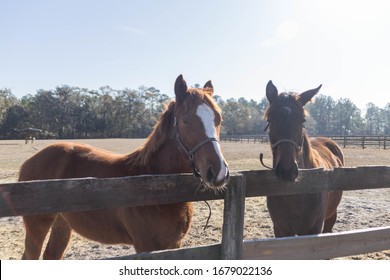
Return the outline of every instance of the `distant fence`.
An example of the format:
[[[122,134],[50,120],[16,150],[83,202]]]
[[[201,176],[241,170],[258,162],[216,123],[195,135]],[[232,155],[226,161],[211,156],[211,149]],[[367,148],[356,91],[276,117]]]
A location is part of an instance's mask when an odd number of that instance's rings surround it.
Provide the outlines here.
[[[264,143],[268,143],[269,141],[268,135],[221,135],[220,137],[221,141],[232,142],[238,142],[257,143],[255,142]]]
[[[390,136],[379,135],[365,136],[360,135],[351,136],[353,135],[343,136],[332,135],[326,136],[332,139],[337,142],[340,146],[345,147],[351,146],[360,147],[364,149],[368,147],[373,147],[386,149],[390,147]],[[221,135],[221,141],[231,142],[264,143],[268,143],[269,141],[268,135]]]
[[[338,143],[338,144],[343,146],[344,148],[348,146],[358,146],[364,149],[368,147],[374,147],[386,149],[390,147],[390,136],[376,136],[372,135],[374,136],[327,136],[329,137]]]
[[[117,178],[92,178],[36,181],[5,184],[0,184],[0,217],[87,210],[129,206],[139,206],[207,200],[224,199],[224,215],[221,243],[203,246],[138,254],[119,257],[115,259],[325,259],[372,252],[390,249],[390,225],[379,228],[336,233],[283,238],[275,238],[243,241],[245,198],[258,196],[312,193],[324,191],[390,188],[390,166],[370,166],[372,167],[340,168],[330,171],[319,169],[301,170],[301,179],[297,182],[291,183],[279,181],[271,170],[252,171],[243,171],[232,175],[224,194],[198,191],[199,179],[191,175],[163,175],[153,176],[149,175]]]

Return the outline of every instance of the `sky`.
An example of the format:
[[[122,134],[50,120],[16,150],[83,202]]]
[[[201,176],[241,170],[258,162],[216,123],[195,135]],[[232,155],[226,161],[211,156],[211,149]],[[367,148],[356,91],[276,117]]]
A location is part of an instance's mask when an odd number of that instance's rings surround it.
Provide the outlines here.
[[[348,98],[362,110],[371,102],[382,108],[390,101],[388,85],[390,77],[390,2],[383,0],[354,1],[350,0],[297,0],[283,1],[243,0],[239,1],[219,0],[164,0],[105,1],[97,0],[54,0],[46,1],[0,0],[0,88],[10,88],[17,97],[35,93],[39,89],[54,89],[59,84],[94,89],[107,85],[115,89],[137,89],[140,85],[151,86],[172,97],[174,81],[182,73],[189,86],[212,80],[216,94],[225,99],[242,97],[259,101],[264,97],[266,84],[271,79],[280,91],[293,91],[300,92],[323,85],[320,93],[331,96],[335,99]]]

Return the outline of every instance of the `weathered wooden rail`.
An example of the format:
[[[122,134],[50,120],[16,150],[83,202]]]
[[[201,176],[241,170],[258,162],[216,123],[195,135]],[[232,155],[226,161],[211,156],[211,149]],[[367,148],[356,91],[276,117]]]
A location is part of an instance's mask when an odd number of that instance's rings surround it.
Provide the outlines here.
[[[390,166],[370,166],[372,167],[338,168],[333,171],[325,171],[321,169],[301,170],[300,181],[293,183],[279,182],[271,171],[245,171],[233,174],[224,194],[217,194],[207,191],[199,191],[199,179],[187,174],[177,175],[141,176],[99,179],[95,178],[38,181],[13,183],[0,185],[0,217],[71,211],[77,211],[128,206],[150,205],[192,201],[225,199],[222,243],[205,246],[139,254],[120,257],[115,259],[263,259],[314,259],[331,258],[390,249],[390,227],[332,234],[324,234],[311,236],[242,241],[245,203],[245,197],[272,195],[313,193],[321,191],[390,188]]]
[[[328,137],[332,139],[345,148],[345,147],[350,146],[355,146],[360,147],[364,149],[368,147],[373,147],[386,149],[390,147],[390,136],[377,135],[365,136],[352,136],[348,135],[350,136],[330,136]]]
[[[221,135],[220,137],[221,141],[232,142],[243,142],[252,143],[250,142],[257,143],[255,142],[264,143],[268,143],[269,141],[268,135]]]

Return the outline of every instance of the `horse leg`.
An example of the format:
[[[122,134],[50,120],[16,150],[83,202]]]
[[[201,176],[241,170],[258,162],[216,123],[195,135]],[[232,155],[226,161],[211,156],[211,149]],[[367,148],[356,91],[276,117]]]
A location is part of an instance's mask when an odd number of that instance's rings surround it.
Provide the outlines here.
[[[321,232],[323,223],[322,220],[318,220],[320,221],[317,221],[313,227],[303,234],[298,234],[301,235],[307,235],[320,234]]]
[[[25,225],[26,234],[25,241],[25,250],[22,259],[39,259],[44,240],[47,234],[55,219],[57,214],[50,214],[46,215],[39,215],[23,216],[23,220]]]
[[[71,229],[67,222],[59,215],[58,215],[53,225],[52,225],[50,237],[47,245],[43,255],[43,259],[48,260],[55,260],[62,259],[65,250],[69,242],[71,235]]]
[[[324,228],[322,232],[323,233],[332,233],[332,229],[336,221],[337,217],[337,211],[335,211],[332,215],[327,218],[324,223]]]
[[[325,218],[323,233],[331,233],[333,227],[336,222],[337,218],[337,208],[341,200],[342,196],[342,191],[333,191],[328,193],[328,200],[326,213]]]
[[[274,232],[275,238],[281,237],[285,237],[289,235],[287,232],[287,234],[284,232],[278,227],[274,225]]]

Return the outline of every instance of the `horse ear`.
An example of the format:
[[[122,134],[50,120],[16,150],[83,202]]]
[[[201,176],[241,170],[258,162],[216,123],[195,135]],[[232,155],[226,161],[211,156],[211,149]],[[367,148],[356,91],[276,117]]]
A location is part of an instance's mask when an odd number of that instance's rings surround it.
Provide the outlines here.
[[[269,102],[270,103],[271,103],[276,100],[278,95],[278,91],[276,87],[273,84],[271,79],[267,84],[266,89],[266,96]]]
[[[181,103],[183,101],[187,94],[188,88],[186,83],[182,75],[179,75],[176,80],[175,83],[174,89],[177,103]]]
[[[214,91],[213,86],[211,80],[210,80],[208,81],[207,81],[205,85],[204,84],[203,89],[207,92],[212,96],[213,96]]]
[[[309,102],[319,91],[322,86],[321,84],[320,86],[314,89],[309,90],[304,92],[299,95],[302,105],[303,106]]]

